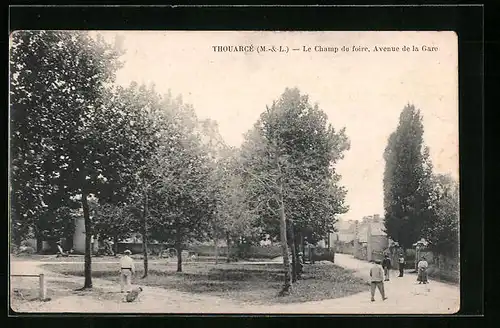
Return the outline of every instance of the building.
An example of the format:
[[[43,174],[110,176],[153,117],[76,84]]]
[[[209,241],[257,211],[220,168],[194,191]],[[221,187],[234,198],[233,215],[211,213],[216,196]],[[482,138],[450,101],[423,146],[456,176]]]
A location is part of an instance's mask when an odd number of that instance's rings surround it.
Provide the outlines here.
[[[358,221],[350,220],[348,221],[340,220],[336,224],[336,232],[330,234],[330,245],[333,245],[338,242],[347,243],[352,242],[355,238],[355,230],[356,232],[355,226]]]
[[[330,239],[331,245],[335,245],[337,251],[342,253],[351,254],[358,258],[371,260],[373,256],[380,257],[382,253],[386,251],[389,244],[389,240],[384,230],[384,226],[383,219],[377,214],[374,215],[366,216],[359,220],[351,220],[347,221],[341,220],[337,222],[337,232],[330,234]]]

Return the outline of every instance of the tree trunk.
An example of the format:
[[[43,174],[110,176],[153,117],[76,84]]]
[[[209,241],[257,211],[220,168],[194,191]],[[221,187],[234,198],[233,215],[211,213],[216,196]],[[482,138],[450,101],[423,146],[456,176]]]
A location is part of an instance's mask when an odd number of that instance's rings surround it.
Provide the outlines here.
[[[297,281],[298,271],[298,264],[296,250],[295,248],[293,223],[288,220],[287,221],[287,226],[288,234],[287,239],[289,236],[288,244],[290,248],[292,257],[291,261],[292,263],[292,271],[291,269],[292,277],[292,282],[296,282]]]
[[[177,272],[182,272],[182,244],[181,233],[180,229],[181,229],[179,224],[177,224],[176,229],[176,235],[175,246],[177,253]]]
[[[88,196],[86,191],[82,189],[82,194],[81,199],[84,218],[85,234],[85,245],[84,268],[84,272],[85,280],[84,284],[83,289],[87,289],[92,288],[91,260],[91,256],[92,252],[91,247],[91,238],[92,234],[91,229],[91,221],[87,196]]]
[[[229,263],[230,263],[231,257],[231,243],[230,236],[229,232],[226,232],[226,236],[227,250],[227,257],[226,262]]]
[[[299,258],[299,244],[300,238],[299,240],[298,235],[294,224],[292,223],[290,229],[291,227],[291,243],[293,259],[293,266],[295,269],[295,278],[293,277],[295,281],[300,279],[302,272],[301,262]]]
[[[297,232],[297,228],[296,230],[294,226],[293,230],[293,234],[295,249],[296,260],[297,266],[297,279],[300,279],[303,272],[303,269],[301,261],[299,257],[300,248],[299,244],[301,240],[299,235]]]
[[[177,272],[182,272],[182,245],[178,244],[176,245],[177,255]]]
[[[144,204],[142,214],[142,255],[144,263],[144,274],[141,278],[146,278],[148,275],[148,219],[147,221],[148,215],[148,194],[146,190],[144,193]]]
[[[114,245],[114,249],[115,257],[118,253],[118,236],[116,233],[113,238],[113,243],[114,241],[113,247]]]
[[[148,275],[148,239],[147,237],[148,233],[147,222],[148,200],[147,191],[145,191],[144,195],[143,216],[143,231],[142,235],[143,247],[143,255],[144,269],[144,273],[142,278],[146,278]]]
[[[22,239],[21,234],[17,231],[14,230],[16,229],[11,229],[11,230],[13,237],[13,245],[15,245],[18,249],[21,245]]]
[[[297,263],[295,253],[295,248],[292,241],[290,241],[289,244],[289,249],[290,249],[292,254],[290,255],[292,256],[291,261],[291,273],[292,279],[291,277],[292,283],[295,283],[297,280],[297,274],[298,276],[297,269]]]
[[[302,248],[301,250],[304,256],[304,260],[305,258],[305,240],[303,235],[301,231],[300,234],[300,238],[301,248]]]
[[[36,247],[36,251],[37,253],[41,253],[43,248],[43,240],[38,228],[38,227],[35,226],[35,231]]]
[[[279,206],[280,228],[280,233],[282,249],[283,260],[284,270],[284,285],[280,295],[287,295],[290,291],[292,283],[292,278],[291,274],[290,261],[288,251],[287,235],[286,220],[284,206],[282,190],[282,186],[280,184],[279,189]]]
[[[218,264],[218,240],[215,236],[214,240],[215,254],[215,264]]]

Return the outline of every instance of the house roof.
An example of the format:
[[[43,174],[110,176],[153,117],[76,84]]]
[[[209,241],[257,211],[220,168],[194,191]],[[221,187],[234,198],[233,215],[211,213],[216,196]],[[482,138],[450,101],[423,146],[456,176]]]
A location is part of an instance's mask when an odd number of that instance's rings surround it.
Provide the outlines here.
[[[377,221],[379,222],[368,222],[362,223],[359,225],[358,232],[358,240],[361,242],[366,242],[367,240],[367,235],[368,225],[372,226],[371,227],[371,235],[374,236],[386,236],[386,234],[384,231],[384,225],[382,221]]]
[[[337,221],[336,226],[338,235],[342,235],[348,239],[354,239],[354,235],[356,228],[356,223],[358,224],[357,239],[361,242],[366,242],[367,236],[368,225],[372,226],[371,227],[371,236],[386,236],[384,229],[385,227],[382,219],[380,217],[373,221],[373,217],[365,217],[363,221],[351,221],[341,220]]]
[[[346,221],[344,220],[340,220],[336,222],[335,226],[339,232],[345,230],[351,230],[351,226],[353,226],[353,222]]]

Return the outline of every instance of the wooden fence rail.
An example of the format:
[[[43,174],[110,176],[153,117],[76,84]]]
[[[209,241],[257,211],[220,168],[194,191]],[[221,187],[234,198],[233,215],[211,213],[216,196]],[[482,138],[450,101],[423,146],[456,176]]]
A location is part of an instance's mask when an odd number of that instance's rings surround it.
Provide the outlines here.
[[[45,275],[43,274],[12,274],[9,276],[14,277],[38,277],[39,279],[39,294],[40,300],[46,300],[47,298],[47,291],[45,279]]]

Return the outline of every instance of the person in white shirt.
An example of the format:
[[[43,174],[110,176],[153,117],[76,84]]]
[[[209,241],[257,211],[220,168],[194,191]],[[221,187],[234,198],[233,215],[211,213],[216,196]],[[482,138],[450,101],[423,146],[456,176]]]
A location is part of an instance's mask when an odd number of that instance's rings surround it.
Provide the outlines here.
[[[418,268],[418,276],[417,280],[419,281],[419,284],[423,284],[422,283],[426,284],[428,283],[427,274],[428,262],[427,262],[425,257],[422,257],[417,266]]]
[[[132,277],[135,273],[135,268],[133,260],[130,256],[132,251],[128,250],[124,250],[124,255],[120,260],[120,279],[121,291],[122,293],[126,291],[129,292],[131,291],[131,283]]]
[[[381,265],[381,261],[375,261],[375,264],[371,267],[370,272],[371,282],[370,286],[371,296],[371,302],[375,301],[374,297],[376,288],[378,288],[383,300],[385,300],[388,298],[385,296],[384,283],[384,274],[383,269]]]

